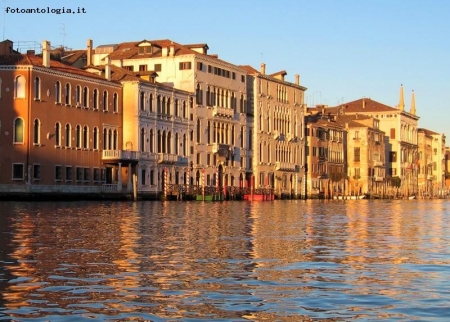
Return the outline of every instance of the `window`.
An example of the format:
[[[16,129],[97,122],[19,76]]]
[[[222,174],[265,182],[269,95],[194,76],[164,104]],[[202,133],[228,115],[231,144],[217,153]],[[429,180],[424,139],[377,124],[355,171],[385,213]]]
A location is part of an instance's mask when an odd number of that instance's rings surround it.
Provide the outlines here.
[[[55,102],[56,104],[60,104],[61,102],[61,84],[58,80],[55,84]]]
[[[155,64],[154,67],[154,71],[156,72],[160,72],[162,69],[161,64]]]
[[[70,105],[71,103],[71,87],[69,83],[66,83],[65,88],[65,103],[66,105]]]
[[[15,180],[23,180],[24,178],[24,164],[20,163],[16,163],[12,165],[13,169],[12,174],[12,179]]]
[[[61,146],[61,125],[58,121],[55,125],[55,146]]]
[[[83,107],[88,108],[89,106],[89,91],[87,87],[84,87],[83,90]]]
[[[359,147],[355,147],[354,150],[354,162],[360,162],[360,149]]]
[[[79,167],[76,167],[76,180],[77,182],[81,182],[83,179],[83,168]]]
[[[65,181],[69,182],[72,181],[72,167],[70,166],[66,166],[65,169]]]
[[[394,151],[390,151],[389,154],[389,162],[397,162],[397,153]]]
[[[14,122],[14,129],[13,142],[16,144],[20,143],[24,143],[24,122],[22,118],[16,118]]]
[[[102,101],[103,107],[103,111],[107,111],[108,109],[108,93],[105,89],[105,91],[103,91],[103,97]]]
[[[113,95],[113,111],[114,113],[118,113],[118,95],[119,94],[115,93]]]
[[[395,139],[395,128],[391,128],[390,131],[390,137],[391,139]]]
[[[33,144],[35,145],[39,145],[40,143],[40,129],[41,125],[39,120],[37,119],[34,120],[33,129]]]
[[[97,127],[94,127],[93,132],[93,148],[94,150],[98,150],[99,146],[99,131]]]
[[[202,103],[203,94],[202,90],[199,83],[198,85],[197,83],[196,94],[196,100],[197,104],[201,105]]]
[[[241,75],[241,82],[245,82],[245,75]]]
[[[33,180],[40,180],[41,176],[41,170],[40,172],[41,166],[38,164],[34,164],[33,167]]]
[[[146,185],[146,171],[147,170],[143,169],[141,171],[141,185],[144,185],[142,186]]]
[[[354,139],[359,139],[359,131],[355,131],[354,134]]]
[[[147,71],[147,65],[139,65],[139,71]]]
[[[15,78],[14,87],[14,97],[17,98],[25,98],[26,88],[26,81],[24,76],[20,75]]]
[[[197,65],[197,70],[202,71],[203,71],[203,63],[202,62],[198,62]]]
[[[140,106],[140,110],[143,111],[145,110],[145,96],[144,92],[141,91],[140,94],[139,104]]]
[[[81,105],[81,88],[78,84],[76,87],[76,93],[75,95],[77,107],[80,107]]]
[[[76,144],[75,143],[76,147],[77,148],[81,148],[82,134],[81,127],[82,126],[78,125],[76,127],[76,138],[75,136]]]
[[[34,100],[40,100],[41,98],[41,82],[39,77],[35,77],[34,82]]]
[[[87,126],[84,126],[83,129],[83,147],[84,149],[88,149],[89,147],[89,131]]]
[[[99,182],[101,178],[100,173],[100,169],[98,168],[94,168],[93,177],[94,182]]]
[[[84,168],[83,171],[83,179],[86,183],[87,182],[90,180],[90,169],[88,168]]]
[[[98,109],[98,91],[99,90],[95,89],[93,91],[93,109],[96,109],[94,110]]]
[[[179,70],[190,70],[191,68],[191,62],[180,62],[179,65]]]
[[[130,71],[134,71],[134,66],[132,65],[128,65],[130,66],[123,66],[124,69]]]
[[[66,147],[70,147],[71,145],[71,128],[70,124],[67,123],[65,127],[65,145]]]
[[[55,181],[62,181],[62,166],[58,165],[56,165],[55,168]]]

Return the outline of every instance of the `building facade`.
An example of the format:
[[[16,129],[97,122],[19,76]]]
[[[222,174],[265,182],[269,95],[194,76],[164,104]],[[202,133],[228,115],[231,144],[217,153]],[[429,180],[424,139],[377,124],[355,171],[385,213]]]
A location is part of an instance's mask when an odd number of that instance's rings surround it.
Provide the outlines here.
[[[120,152],[122,145],[122,86],[117,83],[50,59],[50,43],[44,40],[42,48],[42,57],[13,53],[0,56],[0,98],[2,107],[0,111],[0,153],[1,157],[0,172],[0,189],[4,192],[69,193],[87,193],[121,189],[123,183],[116,167],[104,162],[108,155]]]

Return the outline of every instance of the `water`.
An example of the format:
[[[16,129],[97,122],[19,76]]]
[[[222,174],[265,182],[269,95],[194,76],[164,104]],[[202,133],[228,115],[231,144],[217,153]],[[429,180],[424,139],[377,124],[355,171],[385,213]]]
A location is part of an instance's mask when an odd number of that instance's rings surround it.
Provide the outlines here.
[[[450,248],[450,203],[446,200],[389,200],[239,202],[206,203],[202,202],[114,202],[0,203],[0,320],[31,321],[90,321],[94,320],[169,321],[219,320],[224,321],[295,321],[324,320],[337,321],[360,320],[438,321],[450,319]]]

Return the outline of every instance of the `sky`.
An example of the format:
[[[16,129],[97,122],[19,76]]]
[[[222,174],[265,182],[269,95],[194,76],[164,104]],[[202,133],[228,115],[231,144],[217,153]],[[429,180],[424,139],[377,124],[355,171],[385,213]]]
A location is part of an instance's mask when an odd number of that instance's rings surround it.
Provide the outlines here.
[[[272,0],[207,0],[180,0],[164,1],[142,0],[114,1],[70,0],[0,0],[3,8],[2,20],[3,38],[12,40],[18,50],[34,43],[38,45],[44,40],[50,41],[52,46],[64,46],[74,49],[86,49],[86,39],[92,39],[95,46],[131,41],[169,39],[182,44],[207,43],[211,54],[218,54],[220,59],[238,65],[250,65],[257,69],[264,61],[268,75],[286,69],[286,80],[293,82],[295,74],[299,74],[301,84],[307,88],[305,102],[310,106],[318,104],[333,106],[365,97],[393,107],[399,103],[400,86],[403,85],[406,111],[410,109],[412,90],[415,96],[419,127],[443,134],[450,140],[450,74],[450,1],[434,0]],[[11,9],[71,9],[82,13],[20,13],[6,12],[7,6]]]

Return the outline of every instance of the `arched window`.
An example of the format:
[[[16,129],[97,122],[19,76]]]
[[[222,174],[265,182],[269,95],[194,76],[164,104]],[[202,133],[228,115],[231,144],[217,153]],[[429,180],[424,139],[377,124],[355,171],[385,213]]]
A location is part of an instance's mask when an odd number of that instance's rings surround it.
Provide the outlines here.
[[[66,83],[65,88],[65,103],[66,105],[70,105],[71,103],[71,85],[68,83]]]
[[[162,115],[166,114],[166,99],[167,98],[163,97],[161,107],[161,114],[164,114]]]
[[[69,123],[67,123],[65,127],[65,143],[66,147],[71,147],[71,127]]]
[[[187,118],[187,112],[186,103],[187,102],[183,101],[182,106],[182,110],[183,118],[187,119],[185,118]]]
[[[98,91],[99,90],[95,89],[93,91],[93,109],[96,109],[94,110],[98,109]]]
[[[81,105],[81,88],[78,84],[76,87],[76,101],[77,107],[80,107]]]
[[[166,144],[167,143],[166,138],[166,131],[163,131],[162,136],[162,140],[161,138],[162,144],[162,153],[167,153]]]
[[[167,153],[170,153],[168,154],[172,153],[172,148],[171,150],[172,143],[171,145],[172,141],[171,143],[172,138],[171,136],[171,132],[168,132],[167,139]]]
[[[89,106],[89,99],[88,94],[89,96],[89,91],[87,87],[84,87],[83,90],[83,107],[88,108]]]
[[[105,89],[105,91],[103,91],[103,97],[102,101],[103,107],[103,111],[107,111],[108,109],[108,93]]]
[[[161,97],[159,94],[157,97],[157,114],[160,114],[161,112]]]
[[[157,135],[157,153],[161,153],[162,152],[161,143],[161,134],[160,130],[158,130]]]
[[[113,132],[113,149],[116,150],[117,150],[118,146],[118,132],[119,131],[115,130]]]
[[[39,77],[35,77],[34,82],[34,99],[36,100],[40,100],[41,98],[41,82]]]
[[[171,100],[169,97],[167,100],[166,113],[167,115],[171,115]]]
[[[14,129],[13,142],[16,143],[24,143],[24,122],[22,118],[16,118],[14,121]]]
[[[179,103],[178,99],[175,99],[174,106],[174,114],[177,118],[179,115]]]
[[[40,131],[41,125],[39,119],[35,119],[33,125],[33,144],[38,145],[40,142]]]
[[[197,84],[196,91],[196,103],[199,105],[203,104],[202,103],[202,92],[200,84]]]
[[[107,129],[104,129],[103,132],[103,150],[108,150],[108,133]]]
[[[55,86],[55,103],[60,104],[61,102],[61,83],[58,81],[56,81]]]
[[[140,93],[140,97],[139,102],[140,110],[143,111],[145,110],[145,97],[144,92],[141,91]]]
[[[174,143],[175,150],[174,148],[174,154],[178,155],[179,153],[179,147],[180,143],[179,140],[179,136],[177,132],[175,135],[175,143],[174,141],[175,145]]]
[[[153,153],[154,151],[154,134],[153,129],[150,130],[149,141],[149,151]]]
[[[75,137],[76,143],[76,148],[81,148],[82,136],[81,126],[79,125],[77,125],[76,128],[76,139]]]
[[[93,148],[94,150],[98,150],[99,146],[98,144],[99,136],[99,132],[97,127],[94,127],[93,132]]]
[[[87,126],[84,126],[83,129],[83,147],[84,149],[88,149],[89,147],[89,130]]]
[[[55,146],[61,146],[61,125],[58,121],[55,125]]]
[[[145,132],[144,128],[141,128],[140,135],[140,151],[143,152],[145,151]]]
[[[149,108],[150,112],[153,112],[153,94],[150,94],[149,99]]]
[[[201,123],[199,119],[198,118],[196,127],[197,141],[195,142],[200,143],[201,139],[200,140],[201,134]]]
[[[14,97],[17,98],[25,98],[26,96],[26,81],[24,76],[20,75],[15,78],[14,87]]]
[[[113,144],[112,130],[110,128],[108,131],[108,141],[107,139],[108,145],[108,150],[112,150]]]
[[[118,113],[118,95],[119,94],[115,93],[113,95],[113,111],[114,113]]]

